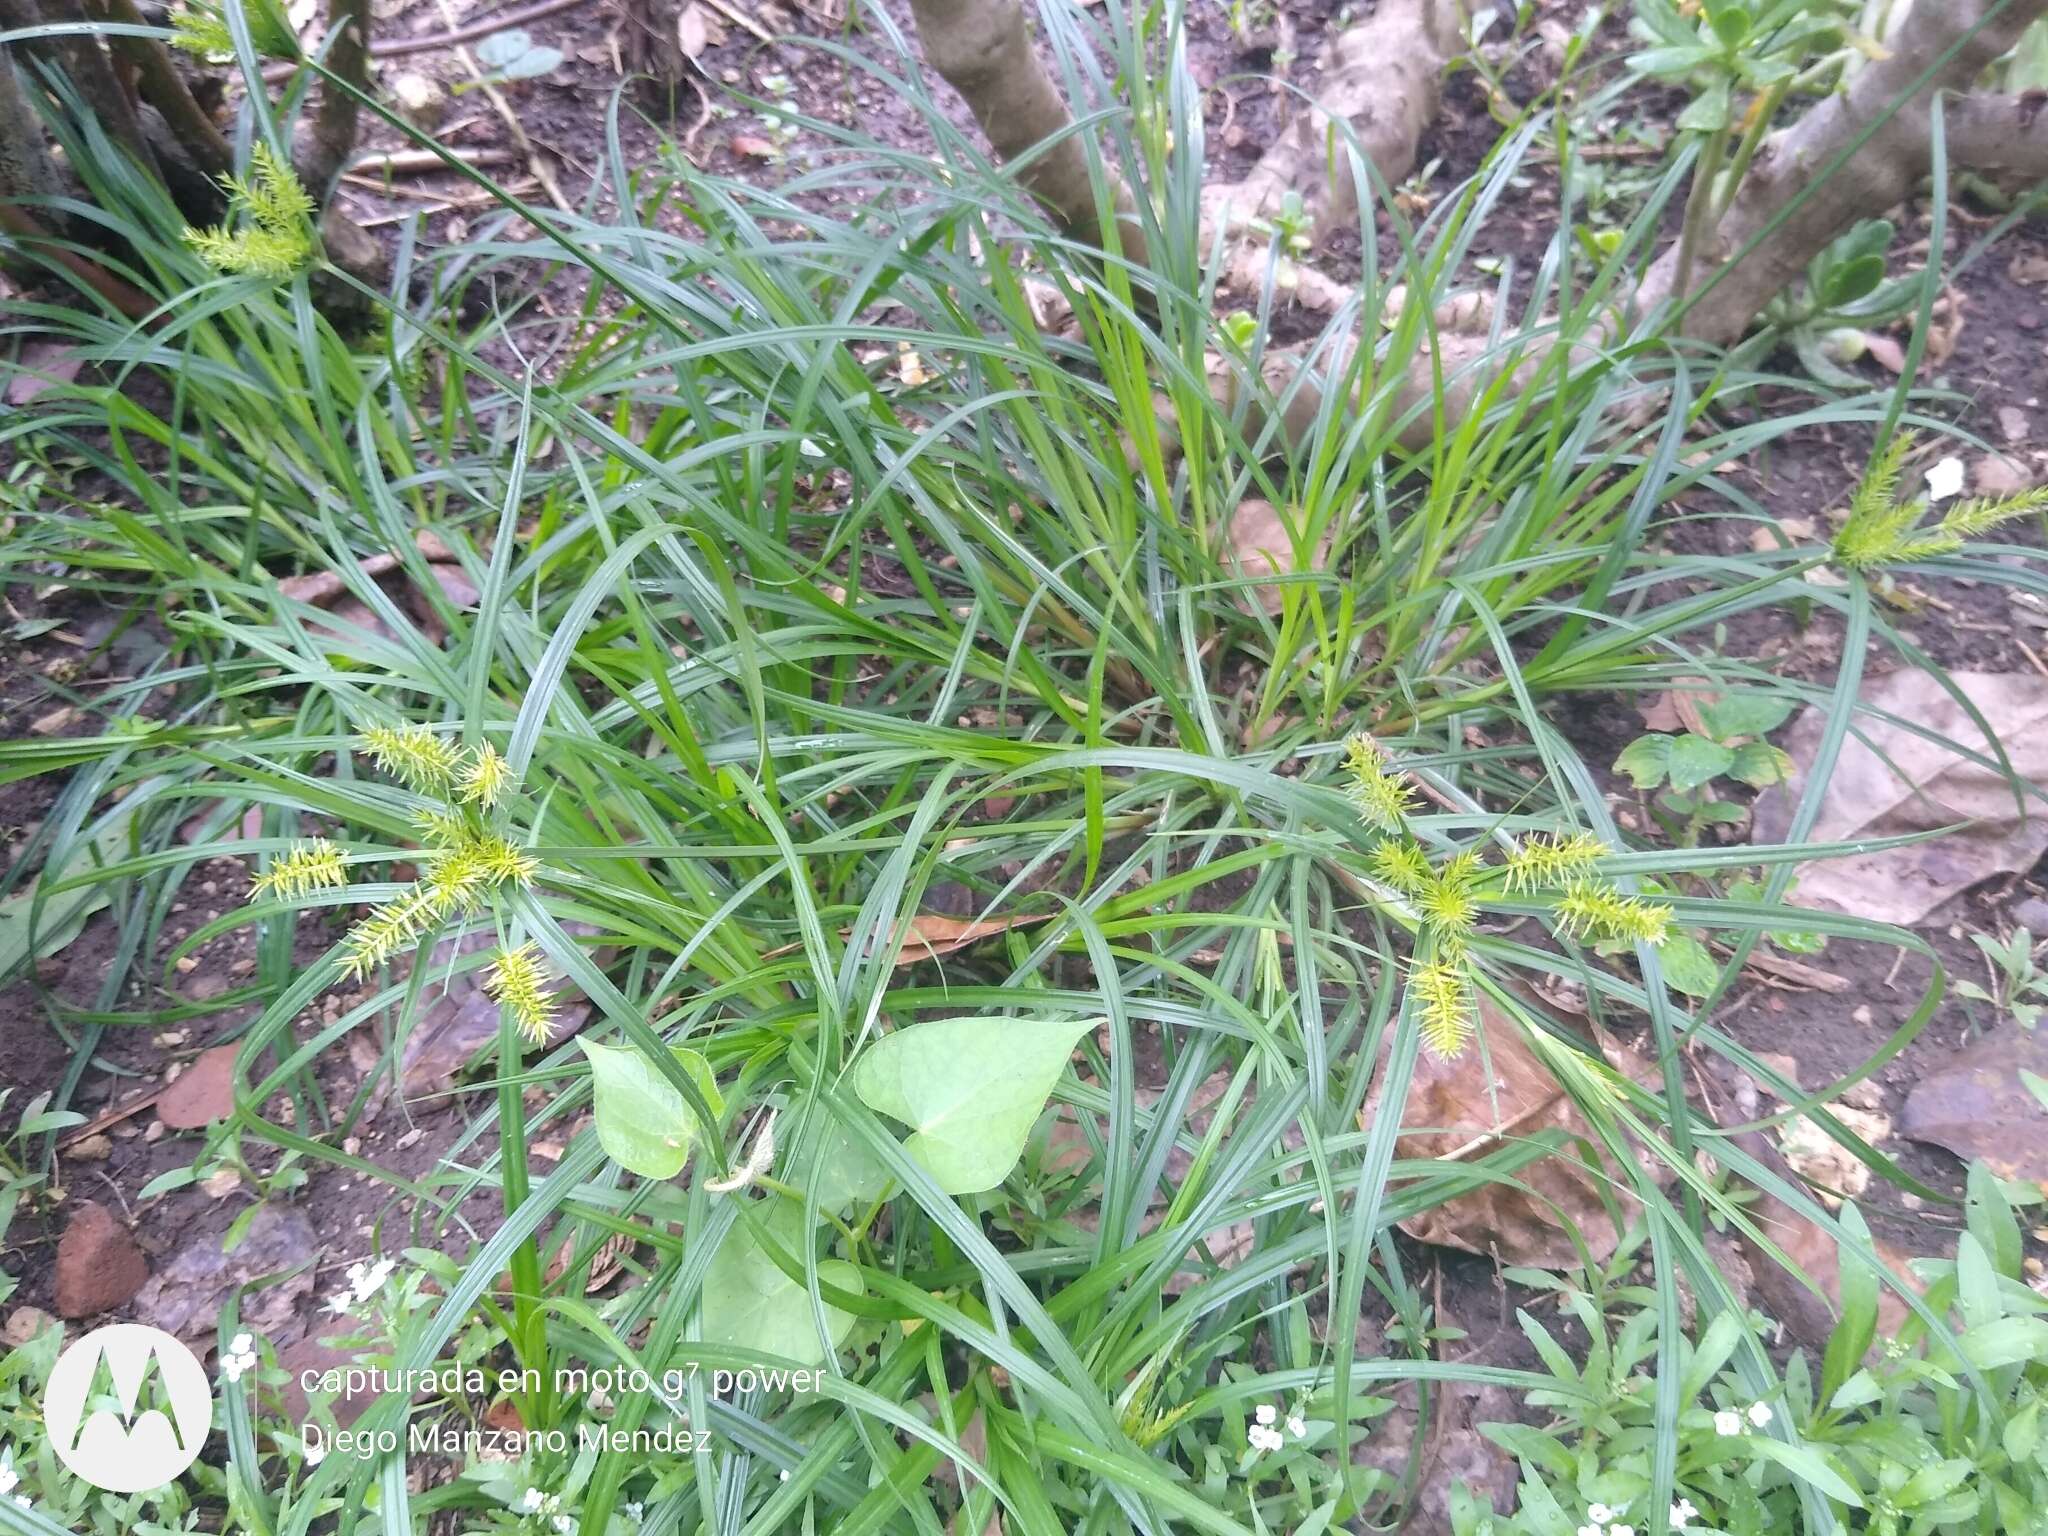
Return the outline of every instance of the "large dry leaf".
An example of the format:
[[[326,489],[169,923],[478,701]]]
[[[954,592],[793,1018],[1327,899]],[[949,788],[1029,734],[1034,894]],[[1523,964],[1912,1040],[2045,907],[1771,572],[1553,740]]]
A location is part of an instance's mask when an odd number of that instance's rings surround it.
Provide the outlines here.
[[[954,953],[978,941],[1013,929],[1046,921],[1050,914],[1032,914],[970,920],[963,920],[930,913],[921,913],[913,917],[901,942],[895,964],[901,966]]]
[[[1017,928],[1046,922],[1051,914],[1026,914],[994,918],[962,919],[925,911],[914,915],[904,930],[894,962],[899,967],[952,954],[981,940]],[[795,952],[802,946],[794,943],[766,952],[764,960]],[[851,938],[851,929],[841,930],[842,939]]]
[[[1448,1061],[1425,1052],[1417,1061],[1402,1123],[1420,1127],[1397,1138],[1397,1158],[1472,1160],[1555,1129],[1594,1145],[1594,1135],[1552,1072],[1526,1045],[1521,1028],[1482,1000],[1482,1041],[1476,1038]],[[1618,1235],[1601,1197],[1601,1184],[1611,1181],[1586,1165],[1587,1150],[1572,1156],[1549,1156],[1520,1168],[1514,1184],[1490,1183],[1399,1224],[1417,1240],[1472,1252],[1508,1264],[1552,1268],[1575,1267],[1581,1260],[1565,1224],[1574,1225],[1597,1261],[1612,1255]],[[1632,1054],[1615,1047],[1607,1052],[1610,1064],[1641,1082],[1653,1079],[1651,1068]],[[1377,1092],[1360,1113],[1360,1126],[1368,1128],[1381,1108]]]
[[[355,596],[338,570],[327,569],[280,580],[277,588],[282,596],[328,611],[341,624],[387,639],[396,639],[389,628],[368,605]],[[383,553],[359,560],[358,570],[407,607],[428,638],[437,645],[445,635],[440,617],[427,597],[406,581],[402,560],[394,553]],[[481,595],[464,571],[453,549],[432,532],[423,529],[415,535],[415,545],[427,561],[426,570],[456,610],[473,609]],[[314,632],[335,639],[346,638],[346,629],[315,622],[308,627]]]
[[[2030,1180],[2048,1192],[2048,1109],[2036,1098],[2022,1073],[2048,1080],[2048,1029],[2025,1030],[2010,1026],[1986,1036],[1956,1054],[1942,1070],[1919,1081],[1909,1093],[1902,1112],[1899,1130],[1911,1139],[1943,1147],[1968,1161],[1982,1159],[1999,1178]]]
[[[2035,800],[2023,822],[2013,789],[1996,767],[1969,761],[1959,749],[1994,756],[1979,727],[1932,676],[1908,669],[1875,679],[1866,687],[1861,703],[1892,718],[1859,713],[1858,730],[1843,744],[1812,839],[1831,842],[1883,838],[1967,823],[1960,831],[1912,845],[1809,864],[1790,898],[1795,903],[1897,924],[1915,924],[1948,899],[1994,875],[2030,868],[2048,848],[2048,806]],[[1997,733],[2017,775],[2036,786],[2048,787],[2048,681],[2032,674],[1961,673],[1951,676]],[[1757,841],[1783,841],[1824,728],[1824,711],[1811,706],[1795,720],[1785,745],[1796,766],[1790,780],[1765,792],[1755,804]],[[1901,719],[1935,733],[1931,741],[1895,721]]]

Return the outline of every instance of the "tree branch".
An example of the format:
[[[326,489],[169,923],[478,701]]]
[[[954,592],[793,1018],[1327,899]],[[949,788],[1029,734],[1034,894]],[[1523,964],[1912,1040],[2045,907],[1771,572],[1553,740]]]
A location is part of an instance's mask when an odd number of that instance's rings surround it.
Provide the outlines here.
[[[157,170],[156,160],[142,132],[133,105],[94,37],[76,33],[43,38],[23,46],[44,68],[64,75],[109,138],[130,153],[141,167],[154,174]],[[0,20],[13,30],[47,24],[87,23],[81,0],[41,0],[40,13],[34,0],[0,0]]]
[[[2048,93],[2030,92],[2019,95],[1972,93],[1945,104],[1945,134],[1950,162],[1959,167],[1987,174],[2008,174],[2030,181],[2048,181]]]
[[[215,177],[233,168],[232,149],[211,118],[198,104],[164,46],[154,38],[125,34],[109,34],[108,46],[134,69],[142,96],[161,113],[176,140],[202,172]],[[103,20],[131,26],[147,25],[132,0],[93,0],[94,10]]]
[[[1772,296],[1796,282],[1813,256],[1842,231],[1903,201],[1930,167],[1931,102],[1935,91],[1964,91],[1985,67],[2012,47],[2028,24],[2048,11],[2048,0],[1947,0],[1913,6],[1885,58],[1866,65],[1845,90],[1815,104],[1760,154],[1726,213],[1699,253],[1699,289],[1718,279],[1682,319],[1682,334],[1724,345],[1738,339]],[[1668,249],[1652,266],[1637,294],[1637,312],[1648,316],[1675,295],[1679,254]],[[1955,54],[1916,91],[1917,79],[1954,46]],[[1836,170],[1832,164],[1868,129],[1872,135]],[[1736,263],[1736,253],[1761,236],[1755,249]],[[1880,123],[1886,112],[1903,99],[1897,111]],[[1772,226],[1796,202],[1795,212]]]
[[[371,0],[329,0],[326,18],[330,40],[324,63],[335,79],[322,80],[315,117],[299,149],[295,164],[299,177],[316,200],[324,201],[354,151],[359,106],[348,86],[367,93]]]
[[[1272,215],[1288,192],[1298,193],[1316,208],[1318,224],[1349,220],[1357,211],[1356,187],[1343,158],[1345,128],[1335,128],[1340,158],[1334,168],[1327,153],[1334,125],[1345,124],[1364,158],[1390,186],[1403,180],[1414,167],[1420,137],[1439,111],[1441,73],[1461,42],[1458,29],[1463,7],[1458,0],[1382,0],[1371,16],[1335,35],[1324,49],[1321,82],[1313,104],[1297,112],[1241,183],[1220,185],[1204,192],[1205,214],[1229,218],[1232,226]]]
[[[60,184],[55,165],[49,153],[37,115],[22,89],[8,48],[0,50],[0,204],[15,204],[57,196]]]
[[[1021,182],[1071,236],[1091,246],[1105,246],[1087,148],[1072,130],[1073,117],[1028,37],[1021,0],[911,0],[911,9],[927,62],[963,97],[1000,161],[1011,162],[1057,135],[1066,135],[1038,154],[1018,175]],[[1133,219],[1119,216],[1117,232],[1121,250],[1135,263],[1146,259],[1142,231]],[[1125,215],[1134,207],[1129,190],[1117,179],[1111,189],[1113,208]]]
[[[0,230],[18,241],[34,244],[44,249],[49,257],[68,271],[84,286],[96,292],[121,313],[131,319],[143,319],[157,307],[147,295],[106,271],[103,267],[61,244],[27,211],[7,201],[0,201]]]

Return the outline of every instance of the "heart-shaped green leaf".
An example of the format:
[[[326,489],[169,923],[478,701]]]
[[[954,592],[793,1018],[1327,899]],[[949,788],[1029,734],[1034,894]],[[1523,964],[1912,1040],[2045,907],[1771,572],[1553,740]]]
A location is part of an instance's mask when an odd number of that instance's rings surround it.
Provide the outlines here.
[[[607,1046],[579,1038],[577,1043],[591,1062],[595,1102],[595,1124],[600,1143],[609,1156],[633,1173],[652,1179],[672,1179],[687,1163],[698,1121],[675,1086],[635,1049]],[[696,1051],[677,1047],[674,1055],[716,1113],[723,1108],[708,1062]]]
[[[954,1018],[902,1028],[870,1046],[854,1067],[853,1088],[868,1107],[914,1129],[904,1148],[950,1194],[978,1193],[998,1187],[1017,1162],[1032,1126],[1066,1067],[1071,1050],[1092,1026],[1090,1021],[995,1018]]]
[[[701,1298],[703,1341],[758,1354],[776,1356],[809,1366],[825,1359],[828,1347],[819,1337],[809,1292],[777,1266],[744,1222],[730,1231],[708,1267]],[[799,1254],[810,1230],[799,1206],[779,1199],[764,1213],[763,1224],[773,1241]],[[864,1290],[856,1267],[841,1260],[821,1260],[817,1266],[820,1283],[855,1294]],[[828,1305],[823,1309],[831,1347],[838,1346],[852,1326],[854,1316]]]
[[[1728,770],[1736,758],[1732,749],[1702,737],[1688,733],[1677,738],[1671,747],[1668,766],[1670,782],[1674,790],[1687,793]]]

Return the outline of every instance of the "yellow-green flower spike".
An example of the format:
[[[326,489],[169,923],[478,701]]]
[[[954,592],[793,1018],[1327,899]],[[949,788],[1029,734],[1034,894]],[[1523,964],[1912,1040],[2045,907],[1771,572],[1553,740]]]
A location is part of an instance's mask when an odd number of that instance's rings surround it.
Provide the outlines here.
[[[421,726],[409,725],[397,728],[373,727],[362,732],[362,743],[378,767],[418,792],[444,792],[452,783],[463,758],[460,750],[452,743]]]
[[[1423,1044],[1436,1057],[1448,1060],[1460,1054],[1473,1029],[1473,1013],[1470,983],[1461,966],[1438,960],[1411,969],[1408,985],[1415,1004]]]
[[[1648,903],[1622,894],[1602,882],[1582,880],[1567,888],[1558,898],[1554,913],[1559,931],[1567,936],[1661,945],[1666,939],[1673,910],[1668,905]]]
[[[1477,904],[1471,892],[1469,876],[1447,866],[1446,873],[1430,880],[1415,893],[1415,901],[1425,923],[1437,937],[1456,940],[1471,930],[1477,915]]]
[[[466,851],[478,861],[478,865],[493,884],[511,883],[523,886],[530,883],[538,868],[537,861],[501,836],[488,835],[477,838]]]
[[[222,176],[221,184],[228,195],[231,215],[239,214],[246,220],[241,228],[185,229],[184,240],[208,265],[222,272],[279,281],[305,266],[314,254],[310,223],[316,207],[290,166],[275,155],[260,139],[252,146],[249,177]],[[218,34],[203,30],[192,35],[210,42],[218,41]]]
[[[535,1045],[546,1044],[554,1021],[555,999],[549,988],[551,977],[534,945],[526,943],[513,950],[498,949],[482,985],[487,995],[502,1005],[525,1037]]]
[[[460,788],[462,800],[488,810],[494,807],[510,784],[510,769],[506,761],[489,742],[483,742],[461,769]]]
[[[1432,873],[1426,857],[1419,847],[1409,842],[1390,839],[1378,843],[1372,852],[1371,861],[1374,876],[1383,883],[1405,893],[1412,894],[1432,879]]]
[[[1413,790],[1387,769],[1382,751],[1369,737],[1361,734],[1348,740],[1345,768],[1350,778],[1350,793],[1365,820],[1384,831],[1399,832],[1413,807]]]
[[[275,861],[252,881],[252,899],[267,896],[288,900],[302,897],[319,888],[342,887],[348,882],[342,851],[326,839],[316,839],[309,843],[293,845],[285,856]]]
[[[429,846],[439,850],[446,850],[458,847],[471,837],[473,831],[460,813],[438,808],[426,808],[415,813],[413,819]]]
[[[1571,883],[1588,875],[1594,863],[1610,851],[1605,844],[1590,834],[1581,832],[1563,836],[1537,836],[1522,841],[1504,865],[1507,889],[1510,893]]]
[[[2048,487],[2035,487],[2006,499],[1978,498],[1958,504],[1932,526],[1921,527],[1924,508],[1919,500],[1898,503],[1897,490],[1904,462],[1914,436],[1899,432],[1891,440],[1851,499],[1849,514],[1833,540],[1832,552],[1837,563],[1850,569],[1869,570],[1941,556],[2011,520],[2048,510]]]

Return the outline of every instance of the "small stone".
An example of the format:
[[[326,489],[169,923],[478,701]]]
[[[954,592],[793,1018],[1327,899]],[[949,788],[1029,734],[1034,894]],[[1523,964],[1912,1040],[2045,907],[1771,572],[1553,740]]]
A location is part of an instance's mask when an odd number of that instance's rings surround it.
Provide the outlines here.
[[[2014,925],[2027,928],[2031,934],[2037,938],[2048,933],[2048,899],[2031,897],[2015,904],[2010,910],[2009,916]]]
[[[199,888],[200,894],[207,896],[212,896],[219,893],[219,883],[213,880],[209,880],[202,883]]]
[[[1996,415],[2001,432],[2009,442],[2017,443],[2025,440],[2030,434],[2030,423],[2026,413],[2011,405],[1998,408]]]
[[[439,83],[418,72],[405,72],[389,80],[388,89],[398,114],[423,132],[431,133],[438,127],[445,112],[447,97]]]
[[[163,1120],[152,1118],[144,1134],[144,1138],[147,1143],[153,1144],[161,1140],[167,1131]]]
[[[220,1169],[200,1182],[200,1187],[209,1198],[220,1200],[241,1186],[242,1180],[238,1169],[229,1167]]]
[[[1884,1094],[1880,1084],[1867,1080],[1856,1084],[1842,1094],[1843,1102],[1857,1109],[1867,1111],[1881,1111],[1884,1106]]]
[[[119,1306],[131,1299],[149,1277],[146,1261],[126,1228],[104,1207],[94,1202],[81,1202],[73,1212],[57,1248],[55,1289],[58,1312],[66,1318],[88,1317]]]
[[[68,1155],[75,1161],[90,1163],[103,1162],[112,1157],[113,1143],[109,1136],[102,1132],[84,1138],[69,1148]]]
[[[352,1157],[359,1155],[361,1150],[361,1141],[359,1137],[350,1136],[343,1139],[342,1148],[345,1155]]]
[[[2022,466],[2001,455],[1982,455],[1973,460],[1971,476],[1974,490],[1980,495],[1998,497],[2015,495],[2029,488],[2033,479]]]
[[[1871,1026],[1874,1022],[1874,1014],[1869,1004],[1862,1004],[1852,1011],[1852,1020],[1860,1025]]]
[[[229,968],[230,974],[236,977],[246,977],[252,975],[256,969],[256,961],[252,958],[244,957],[234,960]]]
[[[175,969],[182,974],[189,974],[197,970],[200,961],[194,956],[189,955],[179,958],[175,963]]]
[[[225,994],[231,986],[229,977],[219,972],[211,972],[192,978],[181,990],[184,997],[193,1002],[208,1002]]]
[[[4,1325],[0,1325],[0,1342],[12,1349],[25,1345],[58,1321],[39,1308],[24,1305],[9,1315]]]

